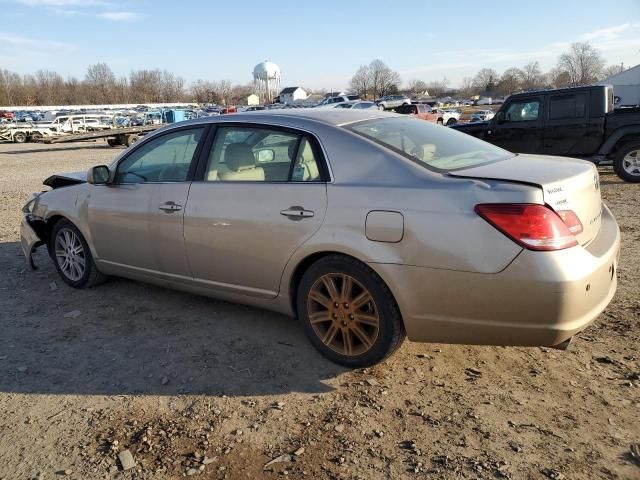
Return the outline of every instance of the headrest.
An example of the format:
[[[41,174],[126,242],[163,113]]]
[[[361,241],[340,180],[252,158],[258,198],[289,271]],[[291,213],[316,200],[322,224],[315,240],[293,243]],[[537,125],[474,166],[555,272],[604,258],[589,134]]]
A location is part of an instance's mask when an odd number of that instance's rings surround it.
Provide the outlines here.
[[[250,146],[243,143],[235,143],[227,146],[225,153],[225,163],[228,168],[233,171],[237,171],[251,167],[255,167],[256,161],[252,150]]]

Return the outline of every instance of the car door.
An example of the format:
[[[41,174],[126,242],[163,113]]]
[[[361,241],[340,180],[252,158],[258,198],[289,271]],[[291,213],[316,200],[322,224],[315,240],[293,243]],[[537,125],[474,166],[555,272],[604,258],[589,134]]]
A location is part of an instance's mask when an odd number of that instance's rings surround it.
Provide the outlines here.
[[[141,143],[118,163],[111,182],[106,185],[92,185],[88,203],[88,221],[98,262],[111,270],[161,277],[176,275],[191,278],[183,239],[183,216],[191,180],[195,170],[195,160],[205,135],[205,126],[174,129]]]
[[[491,123],[486,135],[485,140],[515,153],[541,153],[544,134],[543,128],[542,101],[541,97],[536,97],[517,98],[508,103],[503,110],[504,117]]]
[[[266,298],[275,297],[279,290],[280,279],[286,264],[296,249],[315,233],[322,223],[326,209],[326,186],[327,172],[317,141],[307,134],[293,130],[253,125],[247,126],[219,126],[199,181],[192,184],[185,214],[184,234],[188,256],[196,283],[209,289]]]
[[[588,101],[588,91],[549,95],[544,138],[544,153],[552,155],[566,155],[588,153],[595,151],[599,145],[601,139],[589,128]]]

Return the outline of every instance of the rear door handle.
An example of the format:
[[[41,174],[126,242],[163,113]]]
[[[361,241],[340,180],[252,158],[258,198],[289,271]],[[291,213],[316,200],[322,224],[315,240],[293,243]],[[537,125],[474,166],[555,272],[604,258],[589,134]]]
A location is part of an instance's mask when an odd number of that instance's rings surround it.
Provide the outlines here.
[[[314,212],[310,210],[307,210],[300,206],[292,206],[287,209],[281,210],[280,214],[289,218],[293,220],[299,220],[305,218],[314,217]]]
[[[182,206],[175,203],[176,202],[169,201],[159,207],[159,209],[164,211],[168,213],[179,211],[182,209]]]

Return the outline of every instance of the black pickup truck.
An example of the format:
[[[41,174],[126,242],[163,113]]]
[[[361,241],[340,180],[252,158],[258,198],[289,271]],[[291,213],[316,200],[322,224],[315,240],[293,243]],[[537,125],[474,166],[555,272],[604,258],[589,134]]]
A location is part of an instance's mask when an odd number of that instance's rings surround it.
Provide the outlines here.
[[[577,157],[598,163],[611,160],[616,174],[624,180],[630,182],[640,182],[640,108],[613,109],[614,99],[612,86],[588,86],[584,87],[527,92],[510,95],[492,120],[454,125],[450,127],[477,137],[513,152]]]

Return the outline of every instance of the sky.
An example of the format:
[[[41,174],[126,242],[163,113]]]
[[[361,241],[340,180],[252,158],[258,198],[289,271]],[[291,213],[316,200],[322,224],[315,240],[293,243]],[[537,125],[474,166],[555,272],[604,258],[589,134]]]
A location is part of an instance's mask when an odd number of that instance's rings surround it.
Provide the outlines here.
[[[279,65],[282,73],[282,86],[302,86],[313,89],[339,90],[347,88],[351,77],[359,66],[378,58],[400,74],[405,84],[414,79],[427,81],[447,79],[453,87],[485,66],[501,72],[512,66],[520,67],[537,59],[544,71],[554,67],[558,57],[574,41],[588,41],[600,51],[607,64],[640,64],[640,0],[467,1],[389,0],[327,0],[271,1],[249,0],[0,0],[0,67],[20,73],[31,73],[39,69],[53,70],[65,76],[84,77],[88,65],[105,61],[118,77],[138,69],[165,69],[182,76],[188,83],[197,79],[224,80],[245,84],[252,81],[251,71],[258,62],[268,60]]]

